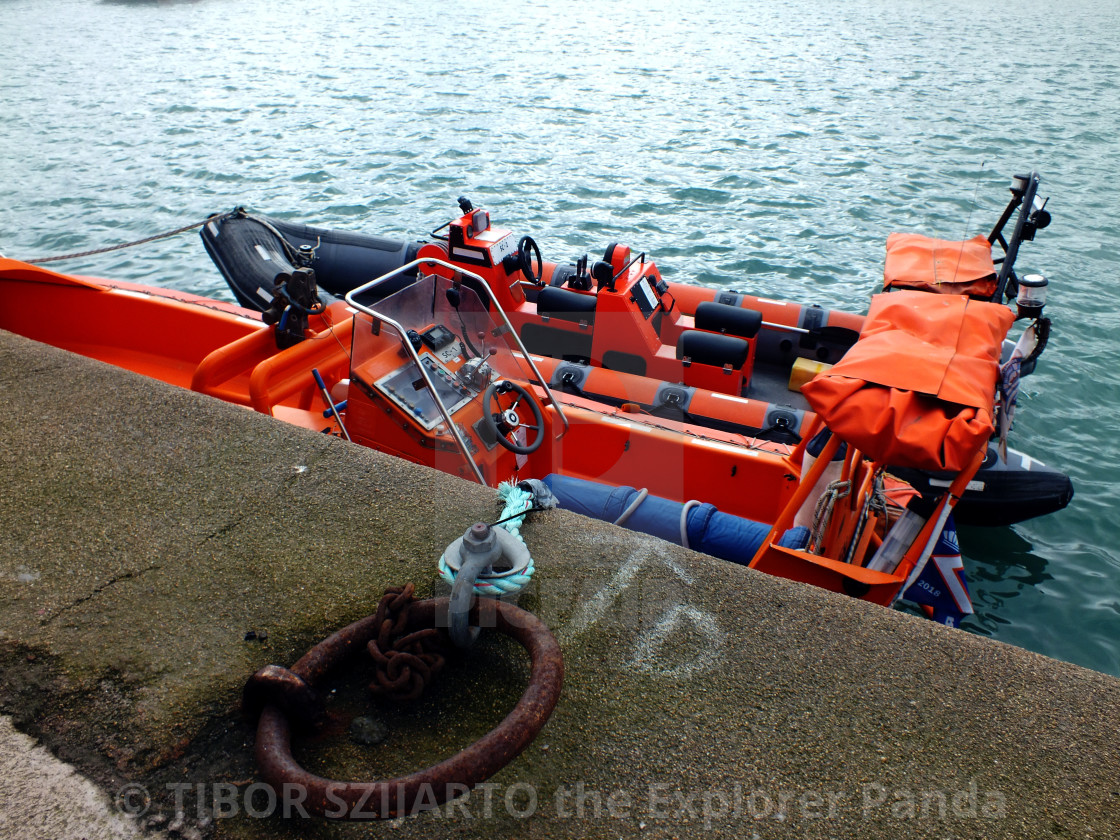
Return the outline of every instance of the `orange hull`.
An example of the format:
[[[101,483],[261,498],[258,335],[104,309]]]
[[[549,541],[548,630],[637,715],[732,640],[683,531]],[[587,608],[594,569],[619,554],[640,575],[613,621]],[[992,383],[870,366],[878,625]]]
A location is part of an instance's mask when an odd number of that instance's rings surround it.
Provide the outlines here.
[[[341,434],[337,419],[324,416],[328,405],[310,373],[317,368],[338,400],[348,399],[344,419],[353,441],[470,479],[476,468],[486,483],[554,474],[645,489],[652,495],[679,502],[697,499],[714,505],[722,512],[769,525],[771,534],[746,562],[764,571],[889,605],[895,598],[918,554],[906,557],[892,573],[874,572],[859,565],[879,544],[876,514],[860,525],[876,465],[850,451],[843,473],[859,490],[838,504],[813,553],[776,545],[804,504],[826,461],[802,476],[803,443],[797,447],[755,439],[740,431],[689,422],[689,417],[653,416],[639,406],[650,401],[650,379],[610,370],[593,371],[586,388],[612,391],[620,404],[611,406],[589,396],[528,385],[533,398],[541,404],[548,433],[540,447],[524,456],[487,441],[482,433],[489,407],[476,397],[458,408],[453,420],[468,439],[468,460],[438,417],[427,428],[402,409],[401,399],[414,400],[413,391],[394,399],[390,380],[408,366],[398,338],[383,328],[371,332],[372,319],[339,302],[310,317],[305,341],[278,350],[273,329],[248,310],[183,293],[62,275],[9,260],[0,260],[0,293],[5,301],[0,327],[150,377],[226,400],[310,429]],[[693,410],[711,415],[724,411],[730,427],[736,412],[726,413],[723,402],[743,412],[751,401],[699,390]],[[492,348],[482,354],[501,376],[533,384],[536,373],[514,374],[524,360],[516,349],[507,355]],[[452,357],[444,350],[433,370],[459,376],[469,353]],[[547,382],[564,363],[536,356],[540,374]],[[477,332],[487,340],[499,329]]]

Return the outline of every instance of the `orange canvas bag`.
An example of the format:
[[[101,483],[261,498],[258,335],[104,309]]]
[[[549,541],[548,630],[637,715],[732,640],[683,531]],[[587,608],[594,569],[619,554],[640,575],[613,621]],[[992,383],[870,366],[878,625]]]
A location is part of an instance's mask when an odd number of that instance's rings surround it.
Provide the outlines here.
[[[972,300],[964,296],[933,295],[915,290],[875,295],[858,341],[838,363],[803,386],[802,393],[832,431],[879,463],[943,471],[958,471],[968,466],[975,454],[994,432],[994,403],[1002,342],[1015,318],[1012,312],[1002,305]]]

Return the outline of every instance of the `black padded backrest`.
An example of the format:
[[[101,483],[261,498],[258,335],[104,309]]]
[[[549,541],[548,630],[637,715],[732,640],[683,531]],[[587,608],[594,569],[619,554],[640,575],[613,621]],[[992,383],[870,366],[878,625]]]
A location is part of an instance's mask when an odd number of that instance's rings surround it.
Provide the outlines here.
[[[721,334],[693,330],[682,333],[677,343],[676,354],[678,359],[688,358],[691,362],[721,367],[729,363],[733,369],[741,369],[749,355],[749,344],[745,339]]]
[[[763,321],[762,312],[712,301],[706,301],[698,304],[695,315],[695,324],[698,329],[738,336],[745,338],[752,338],[758,333]]]
[[[608,286],[613,291],[614,277],[614,272],[610,263],[603,261],[597,261],[592,265],[591,272],[591,276],[596,282],[597,288],[601,289]]]
[[[554,286],[547,286],[540,289],[537,298],[537,309],[539,314],[576,322],[585,321],[589,323],[594,320],[596,301],[596,296],[589,294],[585,294]]]

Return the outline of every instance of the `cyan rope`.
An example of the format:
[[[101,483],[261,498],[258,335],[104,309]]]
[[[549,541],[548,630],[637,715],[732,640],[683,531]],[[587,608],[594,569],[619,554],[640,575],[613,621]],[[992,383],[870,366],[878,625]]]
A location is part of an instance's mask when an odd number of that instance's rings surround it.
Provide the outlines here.
[[[526,515],[535,505],[534,493],[507,482],[502,482],[498,488],[499,498],[505,502],[505,507],[498,519],[506,521],[494,526],[503,528],[523,543],[520,529]],[[535,562],[530,558],[529,564],[523,573],[497,578],[477,580],[474,585],[474,592],[479,595],[498,597],[519,592],[529,583],[535,570]],[[439,563],[439,576],[450,585],[454,585],[455,573],[447,564],[445,556],[441,556]]]

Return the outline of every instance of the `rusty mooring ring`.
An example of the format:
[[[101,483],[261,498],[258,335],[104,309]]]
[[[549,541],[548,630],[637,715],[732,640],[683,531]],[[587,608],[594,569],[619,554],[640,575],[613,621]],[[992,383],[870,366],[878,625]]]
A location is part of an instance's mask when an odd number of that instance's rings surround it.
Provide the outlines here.
[[[497,727],[452,757],[415,773],[381,782],[341,782],[319,777],[303,769],[292,757],[288,714],[272,702],[264,705],[258,725],[255,754],[263,779],[291,802],[298,802],[306,811],[325,818],[354,820],[396,818],[432,808],[463,794],[494,774],[515,758],[535,739],[558,701],[563,681],[563,662],[559,645],[545,624],[534,615],[506,602],[487,601],[484,606],[487,620],[493,615],[495,628],[517,640],[529,653],[532,670],[527,688],[514,708]],[[337,632],[307,652],[290,670],[310,691],[335,666],[377,634],[376,616],[369,616]],[[436,626],[436,616],[447,616],[449,598],[412,602],[405,625],[408,632]],[[471,618],[477,622],[478,602],[471,610]]]

